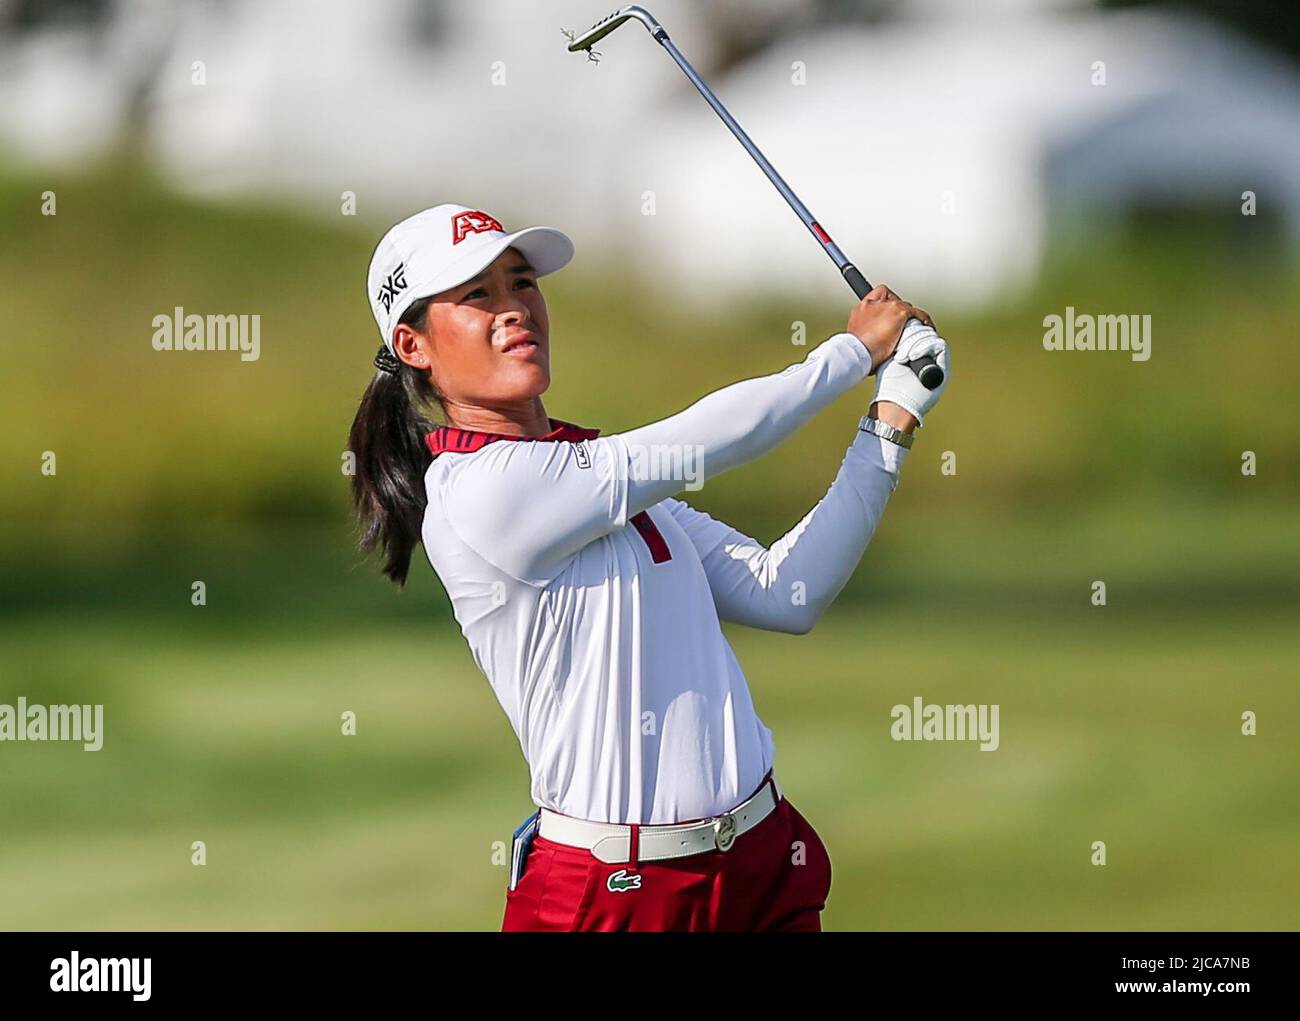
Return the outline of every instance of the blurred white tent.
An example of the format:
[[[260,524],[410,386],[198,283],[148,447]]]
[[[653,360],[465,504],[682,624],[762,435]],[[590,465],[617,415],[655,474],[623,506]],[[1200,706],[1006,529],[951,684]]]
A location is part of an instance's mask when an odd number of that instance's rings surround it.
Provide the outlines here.
[[[763,290],[843,299],[848,291],[796,218],[661,49],[634,23],[602,42],[599,65],[567,52],[560,27],[581,29],[608,12],[600,3],[462,0],[429,5],[402,0],[233,0],[222,5],[123,0],[98,23],[30,32],[0,43],[0,143],[32,161],[85,162],[134,124],[167,177],[181,189],[204,194],[275,193],[337,216],[342,191],[356,192],[360,214],[388,220],[421,205],[450,200],[488,207],[512,226],[547,221],[572,233],[585,260],[623,259],[683,300],[716,302]],[[933,302],[982,304],[1031,278],[1045,251],[1053,213],[1067,207],[1082,216],[1152,199],[1238,207],[1243,190],[1258,191],[1261,207],[1284,211],[1293,243],[1300,229],[1300,81],[1292,64],[1211,24],[1152,12],[1059,11],[1059,4],[1012,0],[965,15],[966,5],[930,0],[878,25],[817,25],[810,0],[710,4],[658,0],[647,4],[767,155],[863,272]],[[767,45],[735,67],[721,67],[738,42]]]
[[[1300,234],[1300,80],[1291,64],[1202,22],[1141,13],[997,17],[979,16],[819,32],[780,41],[713,87],[820,221],[871,279],[884,278],[909,292],[980,304],[1029,279],[1040,264],[1052,215],[1067,208],[1077,215],[1104,213],[1147,200],[1213,204],[1231,216],[1248,189],[1285,217],[1293,245]],[[666,137],[640,136],[627,157],[636,179],[658,185],[660,222],[639,230],[657,268],[704,281],[715,295],[720,281],[739,288],[748,281],[831,294],[839,283],[800,225],[703,103],[686,96],[655,115]],[[807,85],[790,85],[795,61],[806,65]]]

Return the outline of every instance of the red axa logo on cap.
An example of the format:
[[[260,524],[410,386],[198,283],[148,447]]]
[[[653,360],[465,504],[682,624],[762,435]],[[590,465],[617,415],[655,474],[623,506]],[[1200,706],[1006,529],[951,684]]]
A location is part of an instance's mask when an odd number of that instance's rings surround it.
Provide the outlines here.
[[[453,245],[460,243],[467,236],[471,233],[488,231],[493,230],[506,233],[500,222],[485,212],[475,210],[459,213],[452,219],[453,237]]]

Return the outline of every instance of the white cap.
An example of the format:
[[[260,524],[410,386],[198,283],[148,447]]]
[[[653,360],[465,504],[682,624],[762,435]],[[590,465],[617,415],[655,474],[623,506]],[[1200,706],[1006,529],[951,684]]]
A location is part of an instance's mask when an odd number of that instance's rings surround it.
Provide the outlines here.
[[[509,234],[498,220],[481,210],[448,202],[419,212],[392,226],[378,243],[368,271],[368,296],[384,345],[393,351],[393,330],[413,302],[438,293],[475,277],[508,248],[518,248],[541,277],[565,266],[574,254],[574,244],[564,233],[549,227],[530,227]]]

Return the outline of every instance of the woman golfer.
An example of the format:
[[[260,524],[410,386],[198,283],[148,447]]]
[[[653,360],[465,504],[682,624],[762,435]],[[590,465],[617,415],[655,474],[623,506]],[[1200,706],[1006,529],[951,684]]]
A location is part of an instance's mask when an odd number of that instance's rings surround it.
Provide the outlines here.
[[[352,488],[365,550],[380,550],[388,578],[403,584],[418,542],[448,593],[463,634],[518,737],[531,776],[531,845],[519,840],[502,924],[505,930],[817,930],[831,881],[830,858],[816,831],[784,796],[773,772],[773,736],[755,712],[744,675],[719,621],[794,634],[806,634],[850,577],[884,511],[916,427],[943,391],[926,391],[903,362],[930,353],[950,376],[946,346],[933,330],[903,325],[930,317],[879,286],[850,312],[847,327],[780,372],[740,380],[659,421],[613,436],[548,416],[541,399],[550,384],[550,323],[538,279],[568,264],[575,249],[563,232],[543,226],[511,232],[486,211],[445,203],[398,222],[379,242],[369,269],[368,296],[383,342],[349,437],[358,465]],[[676,494],[764,454],[875,371],[876,393],[825,496],[771,548],[679,500]],[[446,424],[425,418],[436,403]]]

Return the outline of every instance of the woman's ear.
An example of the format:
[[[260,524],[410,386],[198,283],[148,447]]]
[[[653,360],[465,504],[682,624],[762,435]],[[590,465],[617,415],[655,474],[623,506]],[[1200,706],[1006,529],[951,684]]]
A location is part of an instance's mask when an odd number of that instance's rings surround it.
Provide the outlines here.
[[[393,343],[394,350],[397,356],[402,362],[420,369],[428,369],[430,365],[426,339],[407,324],[400,324],[394,328]]]

